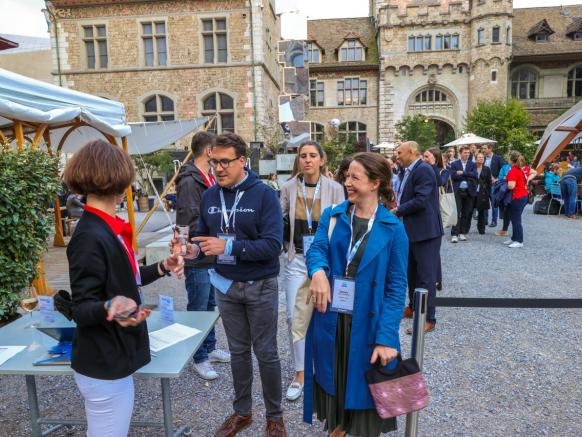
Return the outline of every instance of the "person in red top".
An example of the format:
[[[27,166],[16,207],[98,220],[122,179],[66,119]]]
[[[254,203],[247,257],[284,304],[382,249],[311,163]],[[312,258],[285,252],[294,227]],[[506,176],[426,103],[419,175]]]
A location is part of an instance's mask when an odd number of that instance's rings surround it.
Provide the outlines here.
[[[102,140],[89,142],[68,161],[62,178],[73,193],[87,195],[87,204],[67,248],[72,299],[70,310],[76,325],[72,346],[71,363],[75,381],[85,401],[89,437],[121,437],[127,435],[132,415],[134,394],[133,373],[150,361],[148,330],[145,321],[151,311],[142,308],[143,299],[139,288],[173,272],[179,277],[183,277],[183,258],[177,254],[171,255],[161,262],[142,267],[138,266],[132,244],[133,231],[130,225],[115,215],[116,208],[135,176],[133,164],[129,156],[118,148]]]
[[[510,162],[511,168],[508,173],[507,177],[508,185],[508,189],[512,190],[512,201],[508,206],[508,210],[512,227],[512,235],[511,239],[504,242],[509,248],[519,248],[523,247],[523,229],[521,217],[528,200],[528,191],[527,186],[529,179],[535,177],[535,172],[525,165],[525,161],[522,155],[515,150],[510,153]]]

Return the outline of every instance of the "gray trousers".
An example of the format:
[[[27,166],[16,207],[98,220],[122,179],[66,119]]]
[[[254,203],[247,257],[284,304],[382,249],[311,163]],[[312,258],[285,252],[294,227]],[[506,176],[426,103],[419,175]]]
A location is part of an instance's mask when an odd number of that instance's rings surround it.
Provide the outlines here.
[[[231,365],[235,395],[233,406],[235,413],[246,416],[252,414],[252,395],[253,369],[251,352],[252,348],[258,361],[266,412],[266,416],[275,418],[282,417],[282,397],[281,368],[277,345],[278,309],[278,290],[277,278],[255,281],[251,284],[244,282],[233,282],[226,295],[216,290],[216,299],[227,338],[231,356]]]

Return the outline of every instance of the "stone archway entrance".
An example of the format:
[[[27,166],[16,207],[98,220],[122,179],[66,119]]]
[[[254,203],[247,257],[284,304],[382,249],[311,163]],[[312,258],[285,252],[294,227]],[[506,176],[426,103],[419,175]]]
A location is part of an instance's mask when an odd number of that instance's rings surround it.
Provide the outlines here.
[[[433,119],[436,129],[436,144],[440,147],[452,141],[456,138],[455,132],[452,126],[448,123],[442,120],[438,119]]]

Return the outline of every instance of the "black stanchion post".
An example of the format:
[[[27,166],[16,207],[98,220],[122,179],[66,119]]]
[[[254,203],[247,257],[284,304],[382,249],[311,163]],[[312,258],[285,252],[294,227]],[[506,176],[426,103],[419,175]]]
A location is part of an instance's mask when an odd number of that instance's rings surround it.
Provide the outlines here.
[[[411,351],[411,357],[415,358],[417,361],[421,370],[423,366],[424,344],[424,327],[426,320],[427,304],[428,290],[419,288],[417,288],[414,295],[415,311],[414,310],[413,329]],[[416,437],[418,429],[418,412],[408,413],[406,420],[406,426],[405,437]]]

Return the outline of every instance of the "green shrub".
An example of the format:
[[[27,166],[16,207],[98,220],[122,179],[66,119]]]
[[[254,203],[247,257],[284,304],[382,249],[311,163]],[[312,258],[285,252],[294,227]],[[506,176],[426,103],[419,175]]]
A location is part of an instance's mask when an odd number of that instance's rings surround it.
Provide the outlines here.
[[[36,274],[36,268],[46,247],[49,234],[53,223],[52,216],[47,210],[57,191],[58,181],[57,159],[40,150],[27,148],[20,153],[8,146],[0,144],[0,320],[8,319],[15,314],[22,291],[30,285]]]

